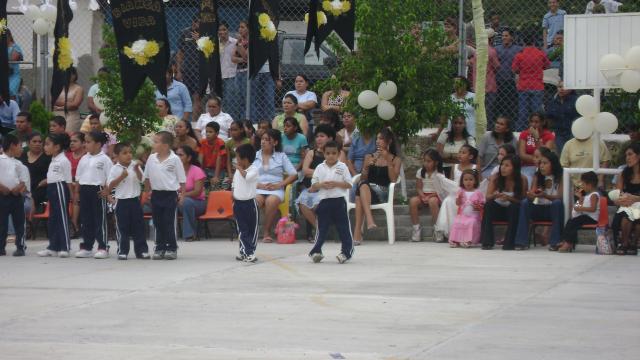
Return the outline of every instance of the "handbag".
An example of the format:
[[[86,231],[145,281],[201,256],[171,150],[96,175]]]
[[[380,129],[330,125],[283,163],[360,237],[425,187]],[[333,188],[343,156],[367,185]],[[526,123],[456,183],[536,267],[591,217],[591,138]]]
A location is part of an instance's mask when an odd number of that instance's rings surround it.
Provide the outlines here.
[[[596,247],[595,252],[599,255],[612,255],[614,252],[613,242],[609,234],[608,228],[606,227],[596,227]]]

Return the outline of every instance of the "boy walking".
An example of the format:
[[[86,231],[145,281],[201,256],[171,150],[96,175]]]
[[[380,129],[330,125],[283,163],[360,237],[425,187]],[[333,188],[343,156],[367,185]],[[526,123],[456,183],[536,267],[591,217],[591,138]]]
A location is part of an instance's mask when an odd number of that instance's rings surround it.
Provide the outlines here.
[[[154,153],[150,155],[147,161],[144,173],[145,185],[145,192],[152,191],[151,196],[152,216],[155,229],[155,247],[152,260],[175,260],[177,256],[177,227],[176,218],[177,204],[181,199],[185,191],[186,176],[182,162],[170,148],[173,143],[173,135],[166,131],[160,131],[155,135],[153,145]]]
[[[142,208],[139,197],[141,192],[140,185],[143,175],[138,162],[132,160],[132,146],[128,143],[117,143],[114,148],[114,152],[117,157],[118,163],[111,168],[108,180],[108,194],[115,188],[115,193],[116,205],[115,209],[116,225],[116,235],[118,243],[118,260],[127,260],[129,249],[129,239],[132,235],[134,242],[134,251],[137,259],[149,259],[148,247],[145,236],[144,227],[144,217]]]
[[[25,182],[21,179],[19,166],[14,157],[19,156],[22,150],[18,138],[13,135],[5,135],[1,145],[4,151],[0,156],[0,256],[6,255],[5,249],[8,230],[8,225],[9,217],[11,217],[14,225],[16,239],[15,241],[16,249],[12,256],[24,256],[26,247],[24,234],[25,230],[24,198],[23,194],[26,190]]]
[[[240,240],[240,252],[235,260],[249,262],[256,262],[255,252],[257,241],[258,231],[258,211],[257,204],[255,200],[258,177],[259,173],[257,168],[252,165],[256,156],[255,150],[251,144],[243,144],[236,149],[236,156],[237,164],[232,183],[234,203],[233,208]]]
[[[324,148],[324,162],[317,166],[313,174],[311,191],[318,191],[319,204],[316,210],[317,222],[316,242],[309,255],[316,264],[324,258],[322,251],[322,247],[330,227],[334,223],[342,243],[341,252],[336,258],[340,264],[344,263],[352,257],[353,251],[353,241],[345,198],[352,186],[350,173],[347,166],[343,163],[338,161],[340,146],[334,141],[329,141]]]

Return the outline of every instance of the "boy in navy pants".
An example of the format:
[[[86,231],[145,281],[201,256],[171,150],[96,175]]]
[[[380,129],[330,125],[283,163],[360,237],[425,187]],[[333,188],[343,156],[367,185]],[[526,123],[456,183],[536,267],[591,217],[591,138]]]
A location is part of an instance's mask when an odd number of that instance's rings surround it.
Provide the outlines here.
[[[152,217],[155,228],[155,248],[152,260],[177,260],[177,229],[176,216],[177,206],[185,191],[186,176],[183,164],[171,149],[173,142],[173,135],[166,131],[160,131],[155,135],[153,145],[154,153],[150,155],[147,161],[144,173],[145,185],[145,192],[152,191],[151,195]]]
[[[116,227],[116,236],[118,243],[118,260],[127,260],[130,247],[129,238],[133,236],[134,244],[134,251],[137,259],[149,259],[148,247],[145,236],[144,227],[144,215],[140,201],[141,183],[143,175],[138,162],[132,160],[132,146],[128,143],[117,143],[114,148],[114,152],[117,157],[117,164],[111,168],[108,180],[108,194],[115,188],[115,193],[116,205],[115,209]]]
[[[317,166],[313,174],[311,191],[318,191],[319,204],[316,210],[317,224],[316,242],[309,255],[316,264],[324,258],[322,251],[322,247],[331,224],[335,225],[342,243],[341,252],[336,258],[340,264],[344,263],[352,257],[353,251],[353,242],[346,202],[348,191],[352,186],[350,173],[347,166],[338,160],[339,154],[339,144],[330,140],[324,147],[324,162]]]
[[[256,201],[255,201],[259,170],[252,165],[256,156],[255,150],[251,144],[246,144],[239,146],[236,150],[236,156],[237,164],[232,183],[234,203],[233,208],[240,240],[240,252],[235,260],[249,262],[256,262],[255,252],[258,232],[258,210]]]
[[[7,255],[5,250],[8,228],[8,220],[11,215],[15,231],[16,238],[15,242],[16,248],[12,256],[24,256],[26,247],[24,234],[25,227],[24,199],[23,194],[26,190],[26,186],[23,180],[20,179],[20,172],[17,161],[14,157],[19,156],[22,150],[19,140],[14,135],[5,135],[1,145],[5,153],[0,154],[0,256]]]

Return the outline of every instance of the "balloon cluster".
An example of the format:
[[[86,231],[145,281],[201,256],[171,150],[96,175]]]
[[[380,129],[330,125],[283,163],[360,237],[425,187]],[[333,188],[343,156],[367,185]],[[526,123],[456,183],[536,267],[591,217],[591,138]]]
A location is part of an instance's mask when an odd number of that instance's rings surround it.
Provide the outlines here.
[[[365,109],[372,109],[377,106],[377,113],[380,118],[384,120],[390,120],[395,116],[396,112],[395,106],[389,101],[395,97],[397,93],[397,85],[392,81],[388,80],[381,83],[379,86],[377,93],[371,90],[363,90],[358,96],[358,104]]]
[[[625,91],[634,93],[640,90],[640,46],[634,46],[629,49],[624,57],[618,54],[608,54],[603,56],[600,60],[599,68],[604,77],[606,78],[609,83],[618,85]]]
[[[614,114],[607,112],[598,112],[598,105],[595,99],[590,95],[581,95],[576,102],[576,110],[583,116],[575,120],[572,125],[572,133],[576,139],[583,140],[588,139],[592,135],[594,131],[604,134],[611,134],[618,128],[618,119]]]
[[[29,20],[33,21],[32,28],[35,33],[42,36],[53,32],[55,25],[57,14],[57,8],[46,1],[45,3],[39,6],[35,5],[21,4],[20,9]]]

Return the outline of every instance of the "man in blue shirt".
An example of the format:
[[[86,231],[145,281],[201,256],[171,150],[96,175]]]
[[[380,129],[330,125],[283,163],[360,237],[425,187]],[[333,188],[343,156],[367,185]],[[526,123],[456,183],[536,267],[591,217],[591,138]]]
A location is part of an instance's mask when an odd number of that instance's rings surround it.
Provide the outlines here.
[[[174,79],[174,75],[171,66],[167,71],[166,75],[167,89],[167,95],[166,97],[157,90],[155,92],[156,99],[166,98],[169,102],[171,107],[171,113],[182,120],[189,121],[192,110],[192,103],[189,91],[184,84]]]
[[[8,106],[4,99],[0,94],[0,134],[4,135],[14,130],[15,130],[15,126],[16,118],[20,110],[18,105],[16,101],[10,100]]]
[[[559,8],[559,4],[558,0],[549,0],[548,3],[549,11],[544,16],[542,21],[543,33],[543,50],[551,46],[553,42],[553,38],[558,31],[563,30],[564,22],[564,15],[566,15],[566,11]]]
[[[518,53],[522,51],[522,47],[514,43],[513,31],[510,29],[504,29],[502,32],[502,44],[495,47],[499,59],[500,65],[496,73],[497,95],[497,99],[495,103],[494,110],[496,116],[502,115],[507,117],[513,121],[517,118],[518,103],[515,77],[512,71],[511,66],[514,58]]]
[[[570,89],[564,89],[562,81],[558,85],[556,94],[547,105],[547,116],[552,120],[551,125],[556,137],[555,138],[557,152],[561,153],[565,143],[572,138],[571,129],[573,121],[580,117],[575,108],[577,97],[576,92]]]

